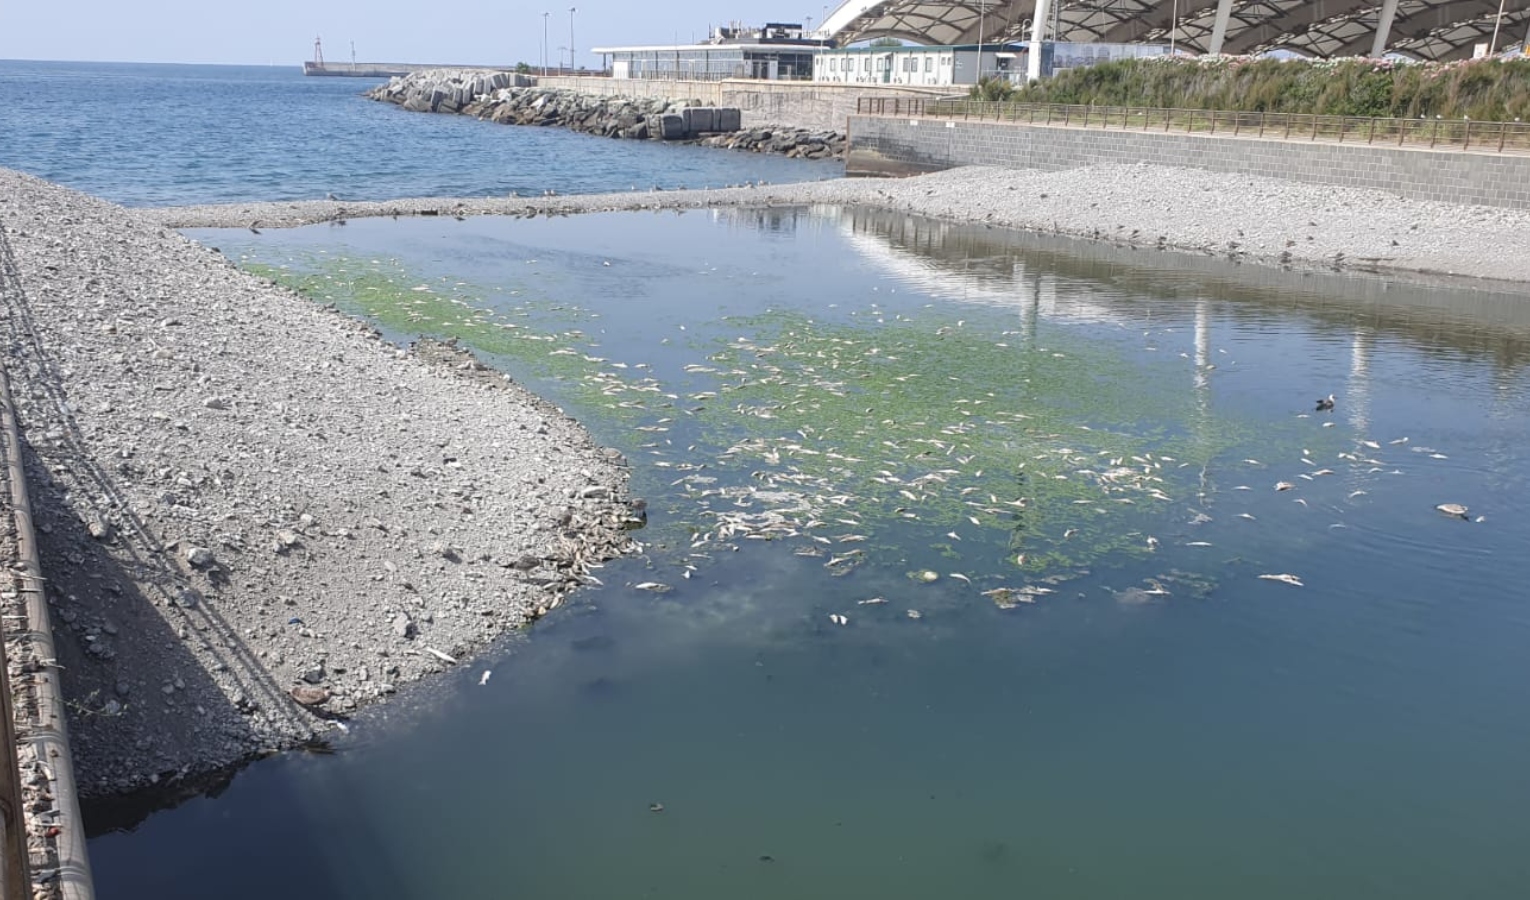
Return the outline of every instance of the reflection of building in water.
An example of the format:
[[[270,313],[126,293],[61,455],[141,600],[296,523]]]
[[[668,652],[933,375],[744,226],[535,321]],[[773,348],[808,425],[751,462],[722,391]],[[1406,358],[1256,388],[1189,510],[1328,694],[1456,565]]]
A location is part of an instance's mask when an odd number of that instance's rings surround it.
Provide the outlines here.
[[[767,233],[792,233],[805,224],[817,225],[824,220],[809,207],[796,206],[792,207],[749,207],[713,210],[713,219]]]
[[[1374,347],[1374,335],[1368,328],[1361,326],[1355,328],[1351,341],[1349,382],[1345,390],[1342,410],[1356,434],[1367,435],[1370,429],[1371,380],[1371,360]]]
[[[957,301],[1016,306],[1027,273],[1043,273],[1038,311],[1047,317],[1155,329],[1163,325],[1164,299],[1197,295],[1212,298],[1214,314],[1234,327],[1260,328],[1273,314],[1302,316],[1313,322],[1313,331],[1351,335],[1362,323],[1366,331],[1359,359],[1365,361],[1370,343],[1397,337],[1414,346],[1490,357],[1501,372],[1519,373],[1530,365],[1530,295],[1520,286],[1496,284],[1486,291],[1478,283],[1416,277],[1405,280],[1371,274],[1287,270],[1271,266],[1236,264],[1223,259],[1129,247],[1065,237],[941,221],[885,210],[819,207],[812,214],[834,222],[857,252],[899,279],[934,296]]]

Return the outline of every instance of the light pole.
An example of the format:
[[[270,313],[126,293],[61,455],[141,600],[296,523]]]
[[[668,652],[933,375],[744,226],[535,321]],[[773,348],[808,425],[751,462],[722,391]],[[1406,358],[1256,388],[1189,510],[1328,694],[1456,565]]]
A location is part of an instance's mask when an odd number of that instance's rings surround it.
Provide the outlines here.
[[[541,50],[542,74],[544,78],[548,75],[548,20],[551,13],[544,11],[543,15],[544,21],[544,32]]]
[[[570,42],[569,46],[570,58],[570,73],[572,74],[575,68],[575,52],[574,29],[574,15],[577,9],[571,6],[569,9],[570,19]]]
[[[982,61],[984,32],[986,9],[986,0],[980,0],[980,12],[977,48],[976,77],[976,84],[980,85],[982,78]]]
[[[1495,56],[1498,38],[1505,7],[1505,0],[1500,0],[1488,54],[1489,58]]]
[[[1176,42],[1178,26],[1178,0],[1174,0],[1172,5],[1171,20],[1170,45],[1170,57],[1176,56]]]

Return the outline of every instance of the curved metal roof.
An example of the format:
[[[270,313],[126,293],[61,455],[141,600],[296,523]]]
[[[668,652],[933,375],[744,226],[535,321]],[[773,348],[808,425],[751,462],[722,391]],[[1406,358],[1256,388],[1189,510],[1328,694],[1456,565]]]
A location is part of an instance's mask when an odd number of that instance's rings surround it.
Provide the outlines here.
[[[920,44],[945,45],[1027,40],[1037,0],[846,0],[824,19],[823,30],[842,44],[891,36]],[[1250,55],[1280,49],[1315,57],[1368,55],[1381,15],[1382,0],[1234,0],[1221,52]],[[1500,0],[1398,0],[1385,51],[1430,60],[1469,59],[1476,44],[1490,41],[1495,25],[1499,24],[1498,49],[1524,42],[1530,25],[1530,0],[1503,0],[1503,16],[1498,20]],[[1084,42],[1173,42],[1191,52],[1206,53],[1210,46],[1218,0],[1056,0],[1057,35],[1048,32],[1048,39]]]

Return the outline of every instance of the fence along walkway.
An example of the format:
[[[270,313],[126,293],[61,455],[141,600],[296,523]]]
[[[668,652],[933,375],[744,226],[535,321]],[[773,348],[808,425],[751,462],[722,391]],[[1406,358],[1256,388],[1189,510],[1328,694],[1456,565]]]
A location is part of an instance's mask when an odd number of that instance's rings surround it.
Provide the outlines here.
[[[857,103],[857,115],[1002,121],[1030,124],[1116,130],[1178,132],[1309,141],[1451,149],[1482,153],[1530,153],[1530,123],[1459,120],[1330,116],[1310,114],[1056,104],[1011,103],[950,99],[861,97]]]

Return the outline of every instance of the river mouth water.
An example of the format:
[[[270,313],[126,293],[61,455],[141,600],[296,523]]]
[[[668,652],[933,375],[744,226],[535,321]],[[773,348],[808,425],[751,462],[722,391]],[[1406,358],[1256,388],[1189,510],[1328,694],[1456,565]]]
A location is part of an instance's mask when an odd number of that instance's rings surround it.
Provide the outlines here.
[[[236,260],[373,320],[395,339],[453,335],[568,411],[634,462],[633,492],[650,500],[645,555],[605,565],[597,588],[448,676],[360,716],[325,755],[286,755],[248,766],[224,788],[92,841],[100,897],[210,897],[1066,897],[1517,896],[1530,881],[1523,810],[1530,793],[1524,563],[1530,297],[1112,249],[868,211],[825,208],[583,216],[557,220],[369,221],[283,232],[192,232]],[[1468,505],[1466,519],[1437,512],[1442,502]],[[1317,413],[1312,401],[1332,392],[1337,409]]]

